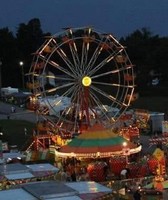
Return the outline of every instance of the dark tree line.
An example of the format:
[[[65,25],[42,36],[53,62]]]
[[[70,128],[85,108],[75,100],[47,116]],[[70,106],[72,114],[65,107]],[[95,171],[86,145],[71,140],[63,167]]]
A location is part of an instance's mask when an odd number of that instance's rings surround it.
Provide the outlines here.
[[[128,36],[120,38],[120,43],[125,46],[131,61],[135,65],[135,69],[137,76],[137,80],[138,89],[142,90],[147,87],[164,87],[168,86],[168,37],[159,37],[159,35],[153,35],[147,28],[143,28],[140,30],[136,30]],[[22,87],[21,68],[18,63],[23,60],[24,64],[24,73],[28,72],[30,68],[33,56],[32,57],[32,53],[36,51],[41,45],[44,41],[46,36],[52,34],[48,33],[45,33],[42,31],[41,24],[39,19],[34,18],[27,23],[28,24],[20,23],[16,31],[16,35],[13,34],[7,27],[0,29],[0,58],[2,63],[1,67],[2,81],[2,86],[5,87],[9,86],[14,87]],[[153,84],[153,82],[151,82],[157,78],[159,80],[157,84]]]
[[[148,29],[144,28],[140,29],[142,30],[137,30],[128,36],[124,38],[121,38],[120,41],[122,45],[126,46],[128,54],[133,64],[135,64],[135,68],[137,76],[136,81],[137,79],[137,85],[139,90],[143,92],[143,90],[147,90],[148,88],[151,90],[156,91],[156,89],[160,90],[160,91],[166,87],[168,87],[168,37],[159,37],[159,35],[152,35],[152,34]],[[164,92],[166,90],[163,90],[163,94]]]
[[[32,60],[32,53],[34,53],[41,45],[44,41],[46,35],[50,35],[50,33],[43,33],[41,26],[40,20],[35,18],[35,19],[30,20],[27,24],[21,23],[18,27],[15,36],[8,28],[4,28],[0,29],[0,58],[2,63],[1,67],[2,81],[2,87],[8,87],[6,86],[17,87],[22,87],[22,71],[21,67],[18,62],[22,61],[24,64],[24,73],[28,72],[30,68]]]

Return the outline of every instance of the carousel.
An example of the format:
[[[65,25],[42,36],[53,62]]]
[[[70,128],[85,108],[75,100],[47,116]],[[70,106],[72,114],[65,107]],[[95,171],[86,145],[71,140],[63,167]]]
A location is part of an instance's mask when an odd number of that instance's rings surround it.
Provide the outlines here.
[[[94,126],[89,128],[80,135],[69,142],[67,145],[60,147],[59,151],[57,151],[57,155],[63,157],[67,157],[90,158],[94,158],[98,157],[103,158],[108,158],[112,156],[120,156],[128,154],[133,154],[137,153],[141,151],[141,145],[139,145],[132,143],[126,139],[119,135],[113,131],[106,129],[101,125],[99,124],[95,124]]]
[[[35,53],[28,77],[29,81],[27,84],[33,95],[29,105],[36,113],[42,119],[49,124],[45,130],[45,135],[51,138],[55,137],[55,145],[58,147],[54,149],[56,157],[61,159],[70,158],[74,158],[81,161],[86,160],[90,162],[98,163],[103,158],[106,163],[115,158],[121,158],[127,166],[128,157],[141,151],[141,145],[130,142],[127,133],[127,138],[121,132],[122,127],[120,122],[121,116],[123,116],[132,101],[136,99],[135,86],[135,80],[134,67],[130,60],[124,47],[112,35],[99,32],[90,27],[82,27],[80,28],[64,28],[63,31],[51,36],[47,37],[45,42]],[[134,134],[139,135],[138,129],[130,128],[129,131],[129,135]],[[40,130],[36,136],[40,138]]]

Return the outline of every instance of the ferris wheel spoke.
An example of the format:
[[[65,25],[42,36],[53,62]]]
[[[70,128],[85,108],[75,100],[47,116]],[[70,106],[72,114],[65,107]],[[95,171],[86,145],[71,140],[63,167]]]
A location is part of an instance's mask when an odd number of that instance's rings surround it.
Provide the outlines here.
[[[72,90],[73,92],[71,94],[71,98],[70,96],[71,100],[71,104],[76,106],[78,104],[79,100],[79,91],[80,91],[79,87],[75,87],[75,85]]]
[[[111,41],[112,39],[112,43],[115,44],[116,47],[119,48],[124,48],[124,46],[119,43],[110,33],[108,36],[108,39],[109,37]]]
[[[53,104],[53,106],[56,106],[60,104],[61,102],[62,104],[63,99],[67,97],[67,96],[71,96],[68,98],[72,99],[72,95],[70,94],[73,94],[75,90],[75,87],[74,86],[70,88],[60,96],[62,97],[59,102],[55,101]],[[64,118],[65,120],[65,116],[68,115],[71,110],[72,106],[72,100],[71,102],[68,106],[68,107],[63,108],[62,113],[61,111],[60,116],[57,122],[57,124],[61,124],[60,123]]]
[[[48,63],[52,66],[57,68],[55,69],[59,69],[61,72],[64,72],[64,74],[68,75],[73,78],[74,78],[77,76],[73,73],[75,72],[71,73],[71,71],[69,71],[63,67],[62,67],[55,62],[53,61],[49,61]]]
[[[70,60],[66,54],[63,50],[62,48],[61,50],[60,46],[57,50],[56,48],[56,51],[58,54],[63,60],[66,64],[70,70],[74,75],[75,76],[76,76],[76,72],[75,74],[76,70],[75,71],[74,66],[72,62]],[[72,55],[74,55],[73,53]]]
[[[71,94],[74,93],[75,89],[75,88],[74,84],[73,86],[66,90],[61,96],[64,97],[69,97],[71,100]]]
[[[90,94],[94,102],[97,106],[99,110],[104,114],[102,115],[106,117],[106,120],[107,118],[109,122],[110,120],[111,119],[107,116],[106,112],[107,114],[107,109],[106,108],[97,96],[92,92],[90,93],[92,94]]]
[[[134,88],[134,85],[126,85],[115,83],[110,83],[102,82],[98,82],[92,81],[92,84],[100,85],[109,86],[115,87],[128,88]]]
[[[72,28],[68,29],[65,39],[65,40],[68,44],[70,49],[73,61],[74,64],[71,64],[73,63],[69,60],[67,60],[70,65],[71,67],[72,65],[72,70],[78,74],[78,70],[77,70],[80,65],[80,60],[78,54],[77,46],[75,42],[72,29],[70,29]],[[65,56],[66,54],[64,53],[63,55]],[[65,59],[68,58],[67,55]],[[69,36],[70,34],[70,38]]]
[[[78,104],[80,99],[80,94],[79,96],[81,89],[81,87],[77,87],[75,88],[74,86],[74,90],[73,93],[71,97],[72,98],[72,102],[73,102]]]
[[[34,72],[30,72],[32,73],[27,73],[24,75],[28,76],[39,77],[40,75],[41,74]]]
[[[86,42],[83,42],[82,46],[82,50],[81,65],[80,67],[84,73],[87,69],[84,68],[87,66],[88,55],[89,47],[89,42],[85,43]]]
[[[131,65],[127,66],[126,66],[119,68],[109,71],[96,75],[92,76],[92,79],[98,78],[109,75],[117,73],[119,74],[120,72],[125,71],[127,72],[128,69],[131,69]]]
[[[70,96],[71,102],[71,104],[66,108],[65,108],[61,114],[60,118],[59,119],[58,123],[60,123],[62,120],[67,122],[67,123],[71,123],[69,122],[72,121],[73,118],[73,125],[74,123],[73,132],[74,132],[78,129],[78,125],[77,118],[79,111],[79,107],[78,102],[76,105],[73,100],[73,99],[76,95],[77,94],[78,94],[77,90],[74,90],[75,86],[74,88],[71,88],[71,92],[68,93],[71,93],[71,98]],[[65,116],[68,116],[71,112],[73,113],[70,118],[71,119],[67,119],[65,120]]]
[[[49,61],[45,56],[41,55],[40,56],[42,60],[49,64],[57,69],[58,69],[68,75],[72,77],[75,77],[76,76],[74,72],[75,72],[73,66],[73,65],[70,61],[65,53],[61,48],[57,48],[56,51],[61,58],[63,59],[67,66],[69,70],[65,69],[65,67],[63,67],[53,60],[50,59]]]
[[[71,100],[71,104],[75,103],[73,101],[73,100],[78,92],[78,90],[76,86],[74,85],[62,94],[63,97],[67,97],[68,96]]]
[[[47,40],[46,41],[42,47],[43,48],[41,48],[37,51],[40,55],[41,54],[47,50],[49,51],[47,52],[51,52],[51,46],[54,46],[50,43],[55,43],[55,40],[52,38],[51,38]]]
[[[74,83],[67,83],[69,84],[65,84],[61,86],[59,86],[49,89],[46,90],[41,92],[42,93],[37,93],[36,96],[44,95],[46,93],[47,94],[58,91],[59,90],[64,88],[69,87],[74,85]]]
[[[57,63],[56,62],[51,60],[47,60],[45,56],[40,55],[41,59],[52,66],[64,73],[68,75],[69,75],[69,76],[74,78],[74,73],[71,73],[71,71],[69,71],[63,67],[62,67]]]
[[[101,46],[100,45],[99,43],[98,45],[94,52],[87,65],[86,72],[88,73],[93,67],[93,66],[98,58],[102,50]]]
[[[102,51],[105,47],[110,48],[111,44],[107,42],[108,40],[107,37],[104,37],[103,37],[99,42],[99,43],[94,53],[93,54],[92,58],[91,58],[89,63],[88,64],[89,68],[88,69],[89,72],[92,68],[93,70],[93,66],[101,53],[102,53]],[[123,48],[118,48],[114,50],[110,49],[113,51],[111,55],[114,55],[118,53],[123,50]],[[109,63],[110,59],[110,58],[108,58],[107,60]],[[104,38],[105,38],[105,40],[104,42]],[[106,41],[107,43],[106,45]],[[119,52],[118,51],[119,49]]]
[[[75,84],[73,83],[66,83],[68,84],[61,85],[54,88],[52,88],[45,91],[48,93],[52,92],[65,88],[72,86],[71,87]]]
[[[59,80],[66,81],[72,81],[73,83],[74,79],[66,77],[57,76],[53,75],[48,75],[38,74],[34,74],[34,76],[36,76],[40,78],[45,78],[58,80],[61,81]]]
[[[87,35],[84,35],[82,47],[82,55],[81,62],[81,66],[83,66],[83,70],[86,74],[88,70],[88,67],[91,63],[91,59],[90,61],[87,65],[88,60],[89,50],[91,49],[90,45],[91,46],[93,41],[95,41],[95,37],[91,36],[92,29],[90,28],[84,33]],[[95,49],[94,54],[95,56],[97,51]],[[99,47],[99,45],[98,45],[96,49],[100,48]],[[94,56],[90,57],[93,58],[93,57]]]
[[[74,89],[74,87],[69,88],[67,91],[66,89],[66,93],[65,91],[61,96],[60,100],[58,102],[56,97],[55,101],[52,102],[51,107],[57,106],[62,103],[62,102],[64,98],[65,97],[66,97],[70,94],[71,94]]]
[[[73,44],[69,44],[70,49],[74,64],[75,68],[74,69],[76,72],[77,74],[76,68],[77,70],[80,65],[80,59],[79,59],[77,47],[75,42],[73,40]]]
[[[85,107],[84,104],[84,98],[81,97],[81,87],[78,87],[76,91],[73,95],[72,99],[73,105],[75,108],[74,117],[75,123],[78,127],[79,126],[78,122],[79,124],[78,120],[81,115],[82,118],[82,116],[86,110],[84,110],[89,108],[87,107]]]
[[[113,96],[108,94],[105,92],[97,88],[98,87],[91,86],[91,88],[101,95],[102,96],[103,96],[108,99],[120,106],[125,106],[123,107],[129,106],[124,103],[116,99],[117,98]]]
[[[113,54],[111,54],[103,60],[95,67],[89,72],[89,76],[92,76],[95,72],[99,70],[105,65],[111,61],[113,59],[115,59],[113,58],[124,50],[122,48],[121,50],[113,52]]]
[[[88,28],[84,31],[86,35],[83,36],[85,37],[81,37],[80,40],[81,42],[82,40],[82,45],[81,49],[82,53],[81,52],[81,56],[79,59],[79,52],[77,50],[75,41],[73,44],[75,45],[75,48],[72,49],[74,53],[75,54],[72,54],[74,58],[75,62],[76,60],[79,62],[76,62],[76,66],[78,66],[80,71],[80,76],[82,73],[82,72],[86,71],[85,68],[87,61],[88,54],[90,43],[91,40],[92,42],[92,37],[90,36],[91,32],[91,28]]]

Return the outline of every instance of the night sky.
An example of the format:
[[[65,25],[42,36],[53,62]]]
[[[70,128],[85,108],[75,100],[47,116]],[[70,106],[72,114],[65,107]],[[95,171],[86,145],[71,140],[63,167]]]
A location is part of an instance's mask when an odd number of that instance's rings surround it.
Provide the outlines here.
[[[136,30],[144,27],[149,29],[154,35],[157,34],[160,36],[168,36],[168,0],[82,0],[14,0],[1,0],[0,7],[0,28],[8,27],[11,32],[15,33],[20,23],[24,23],[27,24],[31,19],[35,18],[39,18],[40,20],[43,32],[50,32],[54,34],[60,31],[65,27],[74,27],[93,26],[97,30],[103,32],[112,33],[114,36],[119,37],[126,36]]]

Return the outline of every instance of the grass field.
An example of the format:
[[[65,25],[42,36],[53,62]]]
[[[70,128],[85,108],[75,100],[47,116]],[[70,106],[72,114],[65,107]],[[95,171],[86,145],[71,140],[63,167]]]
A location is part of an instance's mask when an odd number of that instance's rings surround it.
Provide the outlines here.
[[[8,141],[8,144],[11,145],[17,145],[20,150],[24,145],[32,133],[33,128],[35,128],[35,124],[27,121],[21,120],[0,120],[0,126],[2,130],[3,135],[0,137],[2,137],[2,141],[4,142]],[[27,133],[25,136],[25,130],[24,132],[25,127],[27,129]]]
[[[138,97],[140,98],[136,100],[136,101],[132,103],[131,107],[133,108],[144,109],[155,112],[162,112],[166,114],[167,116],[168,112],[168,97],[162,97],[156,96],[152,97],[152,96],[150,97]]]

